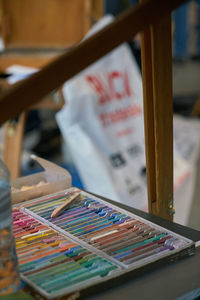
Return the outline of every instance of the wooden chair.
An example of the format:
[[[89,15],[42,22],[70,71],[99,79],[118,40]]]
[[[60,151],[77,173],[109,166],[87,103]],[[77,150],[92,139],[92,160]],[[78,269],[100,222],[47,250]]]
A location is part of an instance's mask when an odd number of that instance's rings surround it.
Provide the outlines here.
[[[66,0],[34,0],[0,0],[0,9],[1,13],[0,20],[0,27],[5,48],[0,54],[0,69],[3,73],[9,66],[16,65],[36,68],[40,68],[48,63],[58,55],[81,40],[92,26],[93,22],[98,20],[103,14],[103,0],[78,0],[74,1]],[[14,179],[20,176],[21,153],[24,131],[26,124],[26,118],[28,111],[21,114],[18,120],[8,122],[5,127],[5,134],[3,149],[3,154],[4,160],[10,171],[10,178]],[[33,109],[51,109],[56,111],[60,109],[64,103],[62,94],[59,90],[56,94],[59,98],[59,104],[54,101],[55,97],[51,96],[45,97],[49,100],[38,102]],[[6,84],[2,81],[0,87]]]
[[[180,5],[186,1],[182,0],[170,0],[166,1],[156,0],[142,0],[140,4],[135,6],[120,16],[111,24],[58,58],[51,62],[31,77],[17,84],[7,91],[0,98],[1,111],[0,116],[0,124],[18,115],[47,94],[58,87],[73,76],[122,43],[131,39],[137,32],[142,32],[142,66],[144,98],[144,112],[145,128],[146,150],[148,196],[149,212],[164,218],[172,220],[173,216],[173,150],[172,117],[173,113],[172,108],[172,62],[171,39],[171,12]]]

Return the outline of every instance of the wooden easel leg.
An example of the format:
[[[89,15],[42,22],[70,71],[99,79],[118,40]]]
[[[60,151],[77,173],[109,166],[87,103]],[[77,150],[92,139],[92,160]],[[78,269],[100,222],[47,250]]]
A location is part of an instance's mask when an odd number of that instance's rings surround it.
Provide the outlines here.
[[[17,122],[8,122],[5,129],[4,146],[3,153],[3,157],[4,161],[8,168],[10,172],[10,179],[12,180],[20,176],[20,170],[21,152],[23,139],[24,131],[26,120],[26,114],[25,112],[20,115],[20,116]]]
[[[169,220],[173,220],[173,131],[173,116],[172,93],[172,62],[171,39],[171,17],[167,16],[163,20],[147,29],[141,35],[142,74],[143,82],[144,121],[145,133],[146,155],[147,178],[148,190],[148,200],[149,212]],[[144,0],[140,0],[142,3]]]
[[[154,121],[154,105],[153,90],[152,67],[151,37],[151,33],[150,29],[146,29],[145,31],[141,33],[141,48],[142,68],[143,90],[144,123],[145,135],[146,162],[147,183],[148,187],[148,203],[149,213],[156,214],[156,177],[155,156],[155,144]]]
[[[172,40],[171,31],[171,16],[169,15],[151,28],[152,46],[152,63],[153,85],[154,104],[155,140],[156,174],[156,190],[157,200],[156,207],[157,215],[164,218],[172,220],[173,218],[173,114],[172,91],[172,59],[171,38]]]

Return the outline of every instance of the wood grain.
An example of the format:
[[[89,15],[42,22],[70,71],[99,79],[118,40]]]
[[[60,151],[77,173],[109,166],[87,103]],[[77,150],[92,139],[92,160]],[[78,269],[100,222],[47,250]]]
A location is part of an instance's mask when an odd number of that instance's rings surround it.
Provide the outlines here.
[[[33,48],[37,47],[48,48],[59,48],[68,47],[80,41],[84,36],[86,32],[91,26],[91,10],[88,11],[88,4],[90,4],[91,0],[33,0],[1,0],[2,14],[1,12],[2,20],[2,30],[3,38],[6,48],[19,48],[26,47]]]
[[[153,81],[154,107],[155,137],[155,142],[156,174],[156,214],[167,219],[172,219],[172,215],[169,217],[168,211],[170,202],[173,202],[173,116],[172,93],[172,56],[171,41],[172,37],[171,34],[171,17],[168,15],[151,28],[152,32],[152,59]]]
[[[95,22],[102,18],[102,17],[104,14],[104,2],[106,1],[102,0],[92,0],[92,21]]]
[[[141,33],[141,47],[142,69],[143,93],[143,99],[144,119],[145,139],[146,161],[147,187],[148,185],[148,208],[150,213],[155,213],[153,203],[155,204],[157,199],[156,192],[156,178],[155,155],[155,144],[154,121],[154,101],[153,88],[152,71],[152,67],[151,32],[149,28]]]
[[[82,13],[83,15],[83,22],[82,27],[81,29],[83,33],[81,34],[83,34],[82,38],[86,35],[91,27],[92,21],[92,5],[91,0],[86,0],[82,1],[82,3],[83,7],[84,5]]]
[[[136,5],[131,9],[120,16],[111,24],[93,36],[87,39],[56,59],[55,61],[51,62],[37,73],[24,81],[17,84],[0,97],[0,104],[3,112],[0,116],[0,126],[7,120],[17,115],[49,93],[56,88],[62,85],[66,81],[122,43],[123,42],[129,40],[137,33],[147,28],[150,24],[154,24],[167,14],[181,4],[185,2],[184,0],[170,0],[166,1],[154,0],[150,0],[140,5]]]

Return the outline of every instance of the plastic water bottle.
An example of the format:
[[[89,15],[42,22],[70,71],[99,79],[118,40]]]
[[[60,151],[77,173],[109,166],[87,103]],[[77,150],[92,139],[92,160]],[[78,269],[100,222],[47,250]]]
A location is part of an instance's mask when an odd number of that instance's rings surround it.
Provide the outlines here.
[[[20,284],[20,280],[18,271],[17,258],[15,246],[15,242],[12,229],[12,219],[10,186],[9,173],[7,168],[0,158],[0,296],[13,293],[19,290]]]

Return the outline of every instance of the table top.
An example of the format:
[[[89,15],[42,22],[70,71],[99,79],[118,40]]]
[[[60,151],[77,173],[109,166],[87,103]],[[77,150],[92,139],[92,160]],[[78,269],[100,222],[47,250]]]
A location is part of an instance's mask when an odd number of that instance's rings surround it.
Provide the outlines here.
[[[94,296],[89,297],[86,299],[95,300],[101,300],[99,299],[108,300],[120,300],[123,298],[127,300],[137,299],[146,300],[154,300],[158,299],[167,300],[176,299],[181,297],[180,300],[189,300],[194,298],[183,297],[187,293],[199,288],[199,297],[200,295],[200,247],[198,247],[194,256],[185,258],[176,262],[154,270],[149,270],[146,274],[138,276],[138,278],[126,280],[128,281],[117,286],[113,286],[108,290],[100,292]],[[200,240],[200,231],[194,230],[188,227],[168,221],[163,219],[130,207],[115,202],[104,198],[107,201],[142,217],[148,220],[164,227],[188,238],[196,242]]]
[[[155,299],[164,300],[175,300],[189,292],[196,289],[200,288],[200,247],[198,247],[194,256],[181,260],[177,262],[155,270],[149,272],[145,275],[139,277],[133,280],[129,280],[129,281],[118,286],[114,286],[110,289],[106,291],[99,293],[95,296],[89,297],[86,299],[95,300],[113,300],[111,299],[119,300],[123,299],[130,300],[136,299],[147,300],[157,300]],[[190,298],[186,297],[179,300],[190,300],[197,298]],[[199,295],[200,297],[200,290]]]

